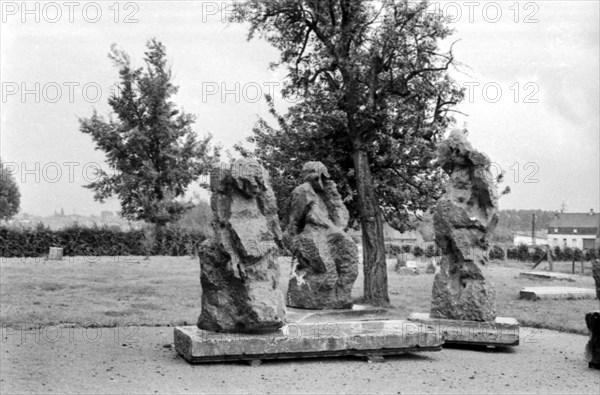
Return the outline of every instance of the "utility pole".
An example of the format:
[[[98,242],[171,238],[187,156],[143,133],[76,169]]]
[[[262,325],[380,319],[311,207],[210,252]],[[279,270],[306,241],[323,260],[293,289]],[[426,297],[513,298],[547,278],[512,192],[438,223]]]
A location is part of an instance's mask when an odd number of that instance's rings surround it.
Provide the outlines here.
[[[532,244],[534,245],[536,244],[535,233],[535,222],[536,216],[535,212],[532,216]]]

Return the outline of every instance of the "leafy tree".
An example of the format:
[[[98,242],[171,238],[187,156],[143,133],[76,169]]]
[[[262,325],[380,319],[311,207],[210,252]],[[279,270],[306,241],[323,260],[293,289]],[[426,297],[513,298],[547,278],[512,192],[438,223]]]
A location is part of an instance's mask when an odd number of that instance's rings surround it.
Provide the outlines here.
[[[95,199],[102,202],[115,193],[121,201],[121,215],[130,220],[142,220],[159,228],[178,219],[189,205],[177,201],[185,192],[188,185],[209,168],[218,155],[218,148],[210,152],[210,135],[198,141],[197,136],[191,127],[195,119],[192,115],[179,110],[171,100],[179,88],[171,82],[172,73],[167,64],[165,46],[155,39],[148,41],[145,56],[146,68],[134,68],[128,54],[112,46],[109,57],[119,70],[121,89],[110,97],[108,101],[117,118],[106,120],[94,111],[92,117],[80,119],[80,131],[90,135],[96,144],[96,148],[105,152],[114,174],[100,171],[98,180],[86,186],[95,192]]]
[[[176,224],[178,228],[190,231],[198,232],[202,234],[207,238],[213,235],[213,231],[211,225],[213,219],[212,210],[209,202],[201,199],[196,195],[194,201],[189,202],[194,206],[190,210],[186,211]]]
[[[364,274],[364,300],[374,304],[389,303],[383,229],[383,220],[400,229],[407,224],[409,211],[428,208],[440,192],[440,171],[434,168],[434,152],[437,141],[452,121],[449,111],[462,97],[462,92],[447,75],[447,70],[455,62],[451,51],[441,52],[437,42],[452,33],[439,15],[426,12],[427,4],[404,1],[321,0],[269,1],[252,0],[240,4],[236,18],[250,22],[249,39],[259,34],[279,50],[282,55],[277,65],[287,65],[288,79],[282,94],[301,96],[301,102],[290,109],[286,116],[278,118],[280,130],[271,129],[263,122],[259,123],[252,140],[256,144],[258,157],[278,171],[282,187],[290,188],[297,170],[301,168],[300,163],[309,159],[322,161],[329,168],[351,208],[359,217],[363,236]]]
[[[8,220],[18,213],[20,204],[20,193],[16,181],[10,172],[6,169],[0,160],[0,220]]]

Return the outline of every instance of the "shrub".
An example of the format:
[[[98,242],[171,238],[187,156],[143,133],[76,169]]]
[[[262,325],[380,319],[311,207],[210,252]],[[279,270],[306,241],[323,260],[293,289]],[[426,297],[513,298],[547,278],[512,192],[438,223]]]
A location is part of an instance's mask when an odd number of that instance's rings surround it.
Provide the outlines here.
[[[577,261],[583,261],[584,257],[583,251],[582,250],[578,248],[574,248],[573,251],[573,259]]]
[[[440,255],[436,244],[428,244],[425,250],[425,256],[428,257],[432,257]]]
[[[570,247],[564,247],[562,251],[562,256],[563,260],[565,260],[569,261],[573,259],[574,255],[573,249]]]
[[[597,250],[593,248],[594,249],[589,249],[585,251],[585,259],[589,261],[591,261],[595,259],[598,259],[599,255]]]
[[[123,231],[107,227],[83,227],[75,225],[64,229],[53,231],[41,224],[32,229],[0,227],[0,256],[7,257],[40,257],[46,255],[50,247],[62,247],[64,256],[89,255],[96,256],[145,255],[147,251],[144,247],[144,232],[140,230]],[[152,255],[183,255],[188,254],[190,250],[194,251],[205,238],[200,232],[187,231],[174,227],[165,227],[158,237],[151,251]]]
[[[553,258],[558,261],[562,260],[563,258],[563,254],[559,246],[555,246],[553,249]]]
[[[488,256],[490,261],[498,261],[503,260],[505,259],[505,255],[504,251],[501,247],[497,245],[493,245],[489,250]]]
[[[539,246],[535,246],[534,249],[532,256],[531,254],[531,259],[533,262],[537,262],[541,261],[544,257],[546,253],[545,248],[543,248]]]
[[[517,248],[517,259],[520,261],[529,261],[531,260],[531,256],[529,252],[529,247],[525,244],[519,244]]]
[[[413,254],[415,257],[419,257],[423,255],[424,251],[423,250],[420,246],[416,245],[413,248]]]
[[[512,248],[508,248],[506,254],[507,255],[507,259],[512,260],[517,260],[518,256],[517,249],[516,247],[510,247]]]
[[[386,255],[395,255],[400,254],[402,253],[402,249],[400,245],[393,243],[386,243],[385,245]]]
[[[406,244],[402,246],[402,249],[404,253],[410,253],[411,251],[411,245]]]

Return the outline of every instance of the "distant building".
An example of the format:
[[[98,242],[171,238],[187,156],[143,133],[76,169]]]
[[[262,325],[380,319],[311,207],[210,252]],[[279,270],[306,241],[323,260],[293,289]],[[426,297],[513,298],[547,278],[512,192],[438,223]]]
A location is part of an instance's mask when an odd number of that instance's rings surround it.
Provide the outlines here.
[[[533,245],[540,245],[540,246],[548,244],[548,240],[546,234],[536,232],[535,239],[532,236],[531,232],[514,232],[513,237],[513,243],[516,245],[520,244]]]
[[[544,232],[535,232],[535,239],[531,237],[531,232],[513,232],[513,244],[518,245],[516,244],[539,245],[548,245],[548,238]]]
[[[600,214],[596,213],[592,210],[588,213],[556,213],[554,218],[550,223],[548,229],[548,240],[551,246],[568,247],[583,249],[589,249],[593,248],[597,245],[600,233]]]

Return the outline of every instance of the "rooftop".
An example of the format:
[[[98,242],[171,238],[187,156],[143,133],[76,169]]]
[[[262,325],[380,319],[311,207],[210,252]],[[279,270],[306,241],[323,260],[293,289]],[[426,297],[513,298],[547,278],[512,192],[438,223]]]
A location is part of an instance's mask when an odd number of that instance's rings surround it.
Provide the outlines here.
[[[549,227],[557,227],[590,228],[598,228],[600,223],[600,213],[588,212],[590,213],[557,213],[557,218],[555,218],[550,222]]]

